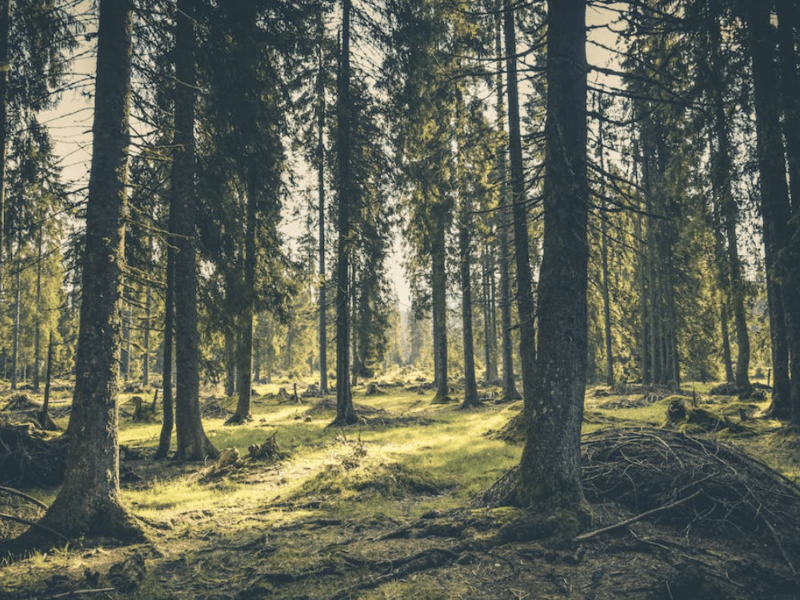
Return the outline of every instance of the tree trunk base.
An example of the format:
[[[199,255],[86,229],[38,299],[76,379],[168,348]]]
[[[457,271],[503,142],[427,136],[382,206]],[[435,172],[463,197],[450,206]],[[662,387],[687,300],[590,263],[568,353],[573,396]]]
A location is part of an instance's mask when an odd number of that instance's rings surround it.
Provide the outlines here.
[[[239,414],[238,412],[233,414],[230,418],[225,421],[224,425],[239,425],[251,422],[253,421],[253,417],[249,414]]]
[[[446,394],[437,393],[434,397],[431,403],[437,405],[454,403],[455,400]]]
[[[140,522],[122,506],[109,500],[102,506],[98,506],[93,509],[81,501],[72,502],[66,501],[58,503],[58,499],[39,522],[37,527],[33,527],[17,538],[4,545],[3,551],[12,556],[24,556],[35,550],[44,550],[64,543],[65,539],[75,541],[83,537],[98,537],[111,538],[123,543],[138,543],[146,540],[145,532]]]

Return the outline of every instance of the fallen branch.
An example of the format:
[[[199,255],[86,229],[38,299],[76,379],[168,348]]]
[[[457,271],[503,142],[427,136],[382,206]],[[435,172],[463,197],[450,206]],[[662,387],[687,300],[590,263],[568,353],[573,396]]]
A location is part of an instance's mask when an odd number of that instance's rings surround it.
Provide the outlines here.
[[[41,529],[57,536],[65,541],[70,542],[67,537],[55,530],[37,522],[18,517],[12,515],[8,515],[4,513],[0,513],[0,519],[4,519],[16,522],[22,524]]]
[[[581,534],[572,539],[573,542],[578,542],[586,540],[608,532],[623,528],[636,522],[663,511],[668,510],[686,502],[700,495],[701,491],[698,491],[693,494],[682,499],[673,502],[639,514],[616,524]]]
[[[88,589],[78,590],[60,593],[55,595],[50,596],[51,599],[66,598],[67,597],[83,595],[88,595],[112,592],[117,592],[116,588],[110,587],[111,588]]]
[[[15,489],[6,487],[0,486],[0,492],[4,492],[11,495],[15,495],[24,499],[46,510],[49,508],[46,504],[37,499]]]

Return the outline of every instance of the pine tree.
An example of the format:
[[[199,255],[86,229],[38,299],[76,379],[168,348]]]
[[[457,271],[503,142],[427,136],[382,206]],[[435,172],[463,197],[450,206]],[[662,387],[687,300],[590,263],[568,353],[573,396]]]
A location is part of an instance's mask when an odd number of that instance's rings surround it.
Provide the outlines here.
[[[93,154],[86,219],[86,244],[84,255],[80,334],[76,364],[76,384],[71,415],[69,452],[63,486],[40,523],[69,537],[98,534],[124,539],[140,538],[143,532],[121,503],[119,486],[118,421],[117,401],[121,280],[123,263],[126,168],[128,140],[128,111],[130,96],[132,9],[130,2],[101,0],[100,8],[93,147]]]
[[[175,248],[174,277],[167,282],[174,285],[176,361],[176,392],[175,401],[176,415],[177,457],[183,460],[203,460],[207,457],[215,457],[218,453],[203,431],[199,401],[199,345],[197,319],[197,286],[195,228],[196,202],[195,180],[196,158],[194,133],[195,129],[196,79],[195,50],[195,20],[197,0],[179,0],[176,15],[175,54],[175,125],[170,220],[174,227],[171,242]]]
[[[564,510],[576,516],[576,524],[586,513],[580,473],[580,437],[587,366],[587,270],[588,260],[587,227],[589,196],[587,177],[586,70],[585,0],[550,1],[548,5],[547,46],[547,115],[545,127],[546,157],[543,258],[538,288],[539,342],[534,386],[536,395],[527,400],[530,415],[520,467],[516,499],[519,504],[541,510]],[[507,52],[513,56],[513,44],[507,44]]]

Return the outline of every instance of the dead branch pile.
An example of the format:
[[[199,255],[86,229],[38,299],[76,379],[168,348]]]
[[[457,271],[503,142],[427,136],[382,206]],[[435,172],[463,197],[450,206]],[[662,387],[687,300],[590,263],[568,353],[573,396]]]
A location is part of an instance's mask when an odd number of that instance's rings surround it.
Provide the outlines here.
[[[60,484],[63,478],[66,461],[67,447],[66,438],[61,437],[49,440],[29,422],[25,424],[8,424],[0,425],[0,484],[20,488],[36,486],[47,487]]]
[[[41,405],[37,402],[33,400],[25,393],[17,393],[8,398],[6,406],[2,409],[5,411],[22,412],[28,411],[41,410]]]
[[[233,413],[220,404],[216,398],[210,397],[201,404],[201,414],[203,418],[219,418],[226,419],[232,415]]]
[[[696,493],[696,497],[659,513],[658,520],[683,527],[699,528],[709,533],[733,535],[753,535],[777,543],[782,552],[800,550],[800,488],[778,473],[731,445],[666,430],[643,428],[598,431],[586,436],[582,446],[584,492],[591,503],[615,502],[629,510],[638,513],[666,506]]]
[[[281,451],[278,445],[276,437],[278,432],[276,432],[264,442],[260,444],[254,444],[248,447],[249,456],[252,459],[266,458],[272,460],[278,460],[287,456],[287,454]]]
[[[734,539],[750,536],[771,547],[777,547],[786,558],[800,552],[800,488],[780,474],[731,445],[667,430],[647,428],[600,430],[585,436],[582,446],[582,470],[584,493],[591,504],[615,504],[634,514],[649,513],[648,518],[664,524]],[[511,503],[518,483],[518,467],[514,467],[484,493],[474,499],[473,505],[494,506]]]

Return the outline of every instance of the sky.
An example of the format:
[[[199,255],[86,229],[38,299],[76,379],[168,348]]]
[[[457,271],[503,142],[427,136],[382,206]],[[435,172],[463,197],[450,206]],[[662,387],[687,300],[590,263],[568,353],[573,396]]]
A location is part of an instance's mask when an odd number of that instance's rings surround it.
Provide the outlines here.
[[[74,80],[80,84],[65,92],[56,108],[41,115],[41,119],[49,128],[54,140],[56,153],[60,156],[64,179],[74,191],[85,188],[88,183],[91,154],[91,133],[93,110],[92,90],[95,64],[94,46],[96,21],[90,9],[91,1],[83,0],[77,9],[85,25],[84,40],[79,49],[72,68]],[[587,12],[587,23],[590,27],[587,49],[587,58],[590,65],[607,66],[614,63],[614,56],[604,47],[614,47],[617,43],[616,35],[608,29],[591,27],[609,23],[615,16],[615,12],[599,7],[588,7]],[[397,236],[389,262],[389,271],[402,309],[410,308],[411,302],[410,289],[402,266],[404,252],[402,236]],[[284,220],[284,235],[294,240],[302,234],[302,220],[293,220],[287,216]],[[601,77],[594,72],[589,79]],[[133,130],[137,129],[137,124],[133,123]]]

